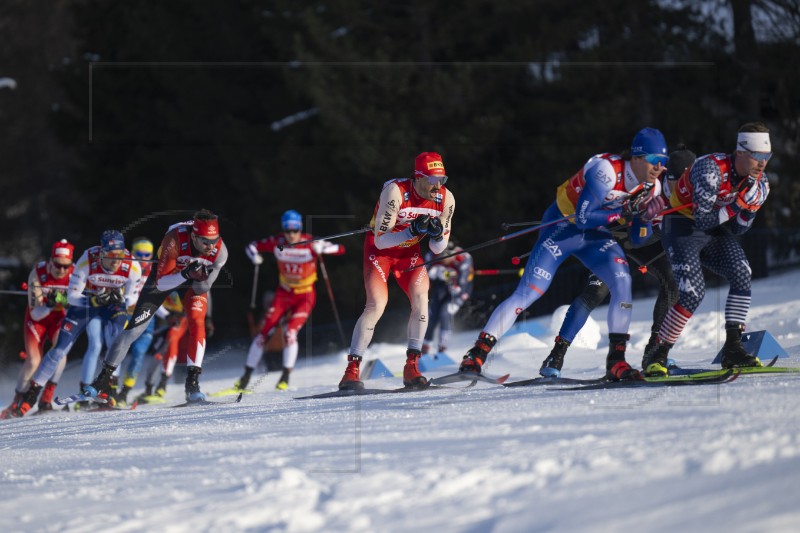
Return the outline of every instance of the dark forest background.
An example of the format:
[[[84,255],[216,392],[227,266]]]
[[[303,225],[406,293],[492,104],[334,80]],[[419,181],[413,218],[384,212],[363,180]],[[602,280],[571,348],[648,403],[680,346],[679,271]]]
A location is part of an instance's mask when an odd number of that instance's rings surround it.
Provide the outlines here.
[[[231,252],[225,283],[214,289],[215,343],[246,343],[253,268],[242,251],[248,241],[279,231],[279,214],[290,208],[302,212],[314,234],[325,235],[362,227],[369,219],[384,180],[412,175],[414,155],[429,150],[441,152],[457,203],[453,238],[466,247],[501,235],[500,223],[538,219],[559,185],[596,152],[625,150],[637,130],[648,125],[663,131],[672,149],[683,143],[698,154],[733,150],[739,124],[759,119],[771,127],[774,155],[768,167],[773,191],[746,243],[758,277],[795,256],[799,245],[800,182],[796,177],[800,158],[800,7],[791,0],[628,1],[408,0],[403,2],[197,1],[6,0],[0,4],[0,79],[0,122],[3,126],[0,259],[2,288],[17,288],[35,261],[45,258],[51,242],[66,236],[81,250],[97,243],[102,229],[119,228],[130,238],[143,235],[158,242],[168,226],[204,206],[221,215],[223,236]],[[325,260],[347,340],[364,303],[361,268],[361,236],[343,239],[348,254]],[[462,316],[463,324],[479,328],[488,311],[516,285],[514,277],[478,279],[475,301]],[[566,264],[549,294],[528,311],[535,316],[567,302],[579,291],[586,272],[577,262]],[[3,317],[1,366],[21,350],[22,297],[0,296]],[[475,252],[477,268],[510,268],[510,257],[529,251],[534,235]],[[325,287],[320,283],[312,327],[315,345],[340,345]],[[376,339],[402,338],[406,327],[407,301],[395,288]],[[259,292],[276,286],[276,272],[269,259],[261,269]],[[654,290],[642,276],[636,276],[637,291]]]

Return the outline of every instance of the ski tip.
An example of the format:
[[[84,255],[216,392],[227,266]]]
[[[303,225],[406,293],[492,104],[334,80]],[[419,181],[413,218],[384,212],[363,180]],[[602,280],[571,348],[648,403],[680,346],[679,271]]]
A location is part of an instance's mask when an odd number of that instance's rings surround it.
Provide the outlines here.
[[[505,374],[507,375],[500,376],[500,377],[496,379],[496,381],[498,384],[502,384],[506,382],[506,381],[510,376],[510,374]]]

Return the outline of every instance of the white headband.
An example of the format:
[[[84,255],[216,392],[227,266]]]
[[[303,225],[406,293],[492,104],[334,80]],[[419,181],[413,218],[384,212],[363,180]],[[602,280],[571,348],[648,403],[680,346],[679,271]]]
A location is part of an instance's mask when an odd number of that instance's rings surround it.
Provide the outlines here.
[[[745,150],[753,152],[771,152],[771,146],[769,133],[765,132],[739,132],[737,138],[737,150]]]

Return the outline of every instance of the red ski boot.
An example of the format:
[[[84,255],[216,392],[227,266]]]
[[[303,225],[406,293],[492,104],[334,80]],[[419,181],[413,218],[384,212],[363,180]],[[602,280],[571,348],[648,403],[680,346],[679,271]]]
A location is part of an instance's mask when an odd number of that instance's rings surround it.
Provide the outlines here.
[[[359,367],[362,360],[362,356],[356,355],[348,355],[348,363],[343,377],[339,384],[339,390],[359,390],[364,388],[364,384],[360,379],[360,372]]]
[[[421,355],[421,351],[412,349],[407,349],[407,358],[403,372],[403,383],[406,388],[420,389],[428,387],[428,381],[420,372],[418,366],[418,360]]]

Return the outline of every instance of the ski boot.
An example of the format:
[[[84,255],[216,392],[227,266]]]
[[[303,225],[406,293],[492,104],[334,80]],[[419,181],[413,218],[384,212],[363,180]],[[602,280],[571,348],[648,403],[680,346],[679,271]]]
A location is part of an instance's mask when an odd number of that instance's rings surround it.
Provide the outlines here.
[[[470,372],[480,374],[482,366],[485,361],[488,354],[497,342],[495,337],[484,332],[481,332],[475,344],[467,353],[463,358],[459,368],[459,372]]]
[[[103,367],[98,375],[92,384],[83,388],[83,394],[96,399],[105,400],[108,407],[112,407],[115,405],[113,385],[113,373],[116,368],[104,362]]]
[[[640,372],[632,368],[625,360],[626,343],[629,338],[629,334],[609,333],[609,351],[606,362],[606,379],[613,381],[634,380],[642,380],[643,378]]]
[[[642,360],[642,367],[644,376],[651,377],[667,377],[669,367],[668,358],[668,353],[674,344],[659,340],[653,345],[648,344],[650,351],[646,351]]]
[[[187,402],[200,402],[206,400],[205,394],[200,391],[199,382],[199,376],[202,372],[202,368],[195,366],[189,366],[187,369],[187,375],[185,383],[185,396]]]
[[[35,405],[39,395],[42,390],[42,386],[39,385],[32,381],[31,381],[29,385],[28,391],[22,394],[21,398],[15,407],[11,410],[11,417],[22,417],[30,410],[33,405]]]
[[[741,336],[744,330],[744,324],[738,323],[726,323],[726,340],[722,350],[723,353],[721,362],[721,366],[726,369],[742,367],[759,367],[763,366],[760,360],[755,356],[747,352],[741,343]]]
[[[115,401],[117,405],[123,407],[127,406],[127,397],[129,393],[135,385],[136,379],[130,375],[126,375],[121,388],[119,388],[114,396]]]
[[[360,364],[362,360],[362,356],[352,354],[347,356],[348,363],[343,377],[337,387],[341,390],[359,390],[364,389],[364,385],[360,378]]]
[[[246,389],[248,385],[251,378],[252,373],[255,369],[245,366],[244,372],[242,376],[235,382],[233,388],[242,391]]]
[[[42,413],[53,410],[52,402],[57,384],[51,381],[48,381],[45,386],[43,390],[40,398],[38,404],[38,413]]]
[[[0,413],[0,419],[7,419],[12,417],[12,411],[17,405],[20,401],[22,397],[22,393],[15,391],[14,397],[10,405]]]
[[[155,395],[163,398],[166,394],[166,388],[169,378],[167,375],[162,373],[158,384],[155,391]]]
[[[544,377],[552,378],[561,376],[561,367],[562,369],[565,354],[571,343],[558,335],[555,339],[555,344],[547,358],[543,361],[539,371],[539,374]]]
[[[403,372],[403,383],[406,388],[419,389],[426,388],[428,385],[428,381],[420,372],[418,365],[418,361],[421,355],[421,351],[414,349],[407,349],[407,357]]]
[[[276,386],[276,390],[284,391],[288,389],[289,375],[292,369],[283,368],[281,376]]]

